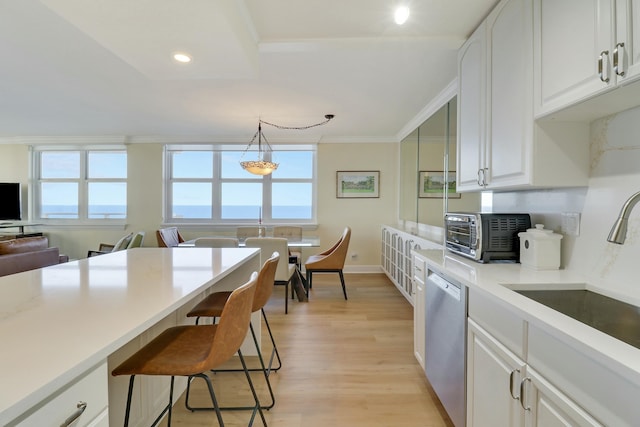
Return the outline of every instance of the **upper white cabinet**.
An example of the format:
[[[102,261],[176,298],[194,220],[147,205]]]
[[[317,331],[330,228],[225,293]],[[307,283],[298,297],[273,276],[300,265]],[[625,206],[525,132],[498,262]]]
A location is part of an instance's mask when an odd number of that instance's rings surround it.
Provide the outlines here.
[[[588,172],[589,129],[587,123],[535,123],[533,113],[533,61],[534,29],[533,0],[502,0],[459,51],[459,95],[457,181],[459,191],[518,189],[536,187],[587,186]]]
[[[640,0],[534,0],[535,61],[535,115],[540,117],[609,91],[635,80],[640,76]],[[628,102],[624,100],[619,105],[628,106]],[[622,93],[616,93],[623,98],[628,95]]]

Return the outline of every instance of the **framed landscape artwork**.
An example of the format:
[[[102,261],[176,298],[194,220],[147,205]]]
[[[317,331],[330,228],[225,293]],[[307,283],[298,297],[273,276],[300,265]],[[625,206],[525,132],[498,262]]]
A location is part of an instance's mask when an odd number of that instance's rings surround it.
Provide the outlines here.
[[[456,172],[452,171],[448,173],[448,178],[446,181],[444,171],[419,171],[419,198],[444,198],[445,186],[449,198],[460,198],[461,194],[456,192]]]
[[[379,183],[380,171],[337,171],[337,198],[379,198]]]

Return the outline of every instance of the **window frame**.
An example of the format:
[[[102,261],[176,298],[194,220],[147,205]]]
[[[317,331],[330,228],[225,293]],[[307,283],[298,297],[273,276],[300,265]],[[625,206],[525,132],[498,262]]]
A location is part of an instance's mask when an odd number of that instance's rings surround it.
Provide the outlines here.
[[[248,177],[238,178],[223,178],[221,174],[222,154],[231,151],[240,153],[244,152],[246,148],[235,145],[217,145],[205,144],[177,145],[165,145],[164,154],[164,184],[163,193],[165,202],[163,208],[163,223],[175,225],[196,225],[201,224],[227,226],[252,225],[257,223],[257,219],[222,219],[222,183],[258,183],[262,185],[262,224],[271,226],[280,224],[317,225],[317,152],[316,145],[271,145],[273,151],[301,151],[310,152],[312,156],[312,172],[310,178],[274,178],[271,174],[263,176],[252,175],[247,172]],[[173,194],[173,185],[177,182],[188,182],[192,183],[203,182],[212,184],[212,218],[172,218]],[[282,219],[274,220],[272,216],[272,187],[274,183],[298,183],[311,183],[311,218]],[[205,151],[213,153],[213,171],[212,178],[173,178],[172,153],[181,151]],[[268,152],[263,154],[266,160],[272,159]]]
[[[125,226],[129,215],[128,196],[129,189],[128,172],[129,155],[125,145],[78,145],[36,145],[30,147],[31,159],[30,183],[28,214],[31,221],[46,224],[67,225],[108,225]],[[42,217],[41,194],[41,184],[48,182],[74,182],[78,184],[78,218],[50,218]],[[124,183],[126,187],[125,214],[124,218],[89,218],[89,183]],[[42,153],[49,152],[80,152],[80,176],[76,178],[42,178],[41,171]],[[127,171],[125,178],[89,178],[89,154],[98,152],[124,153],[126,157]]]

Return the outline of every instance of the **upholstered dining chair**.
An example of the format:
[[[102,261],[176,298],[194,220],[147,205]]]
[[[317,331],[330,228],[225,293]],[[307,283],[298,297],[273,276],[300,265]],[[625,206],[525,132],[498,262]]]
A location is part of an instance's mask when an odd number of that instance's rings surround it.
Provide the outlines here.
[[[215,237],[204,237],[195,239],[194,244],[195,247],[225,248],[239,247],[239,242],[237,238]]]
[[[266,234],[266,228],[262,226],[241,226],[236,228],[236,233],[237,237],[240,241],[244,241],[247,237],[264,237]]]
[[[169,228],[158,229],[156,232],[157,242],[159,247],[177,247],[180,243],[184,242],[184,238],[181,235],[176,227],[167,227]]]
[[[302,241],[303,232],[303,228],[299,226],[273,226],[273,237],[282,237],[286,238],[289,242],[289,256],[296,256],[296,264],[301,268],[302,254],[301,250],[291,250],[292,243],[298,241]]]
[[[249,329],[252,307],[258,280],[258,273],[253,273],[249,281],[231,292],[220,315],[219,323],[211,325],[187,325],[170,327],[148,343],[112,371],[112,376],[130,375],[124,425],[128,427],[135,375],[171,376],[169,402],[153,423],[154,427],[167,413],[167,425],[171,426],[174,380],[176,376],[187,376],[189,383],[194,377],[202,378],[207,385],[219,425],[225,426],[211,380],[205,373],[223,364],[237,352],[254,399],[255,404],[249,426],[253,423],[256,413],[260,415],[264,426],[267,426],[257,394],[240,347]]]
[[[115,244],[100,243],[98,250],[89,250],[86,257],[91,257],[104,254],[118,251],[127,249],[129,245],[132,241],[135,233],[130,233],[120,238]]]
[[[286,238],[266,237],[255,237],[253,238],[248,238],[244,241],[246,247],[260,248],[261,252],[261,260],[266,260],[264,258],[277,251],[280,255],[280,259],[275,276],[275,285],[285,285],[285,314],[288,314],[288,302],[289,286],[296,271],[296,263],[289,263],[288,252],[288,242]]]
[[[310,256],[305,263],[306,277],[307,296],[309,296],[309,290],[312,286],[312,278],[314,273],[328,273],[333,272],[339,274],[345,300],[347,300],[347,293],[343,274],[343,270],[350,240],[351,232],[350,227],[345,227],[343,234],[337,242],[330,248],[324,251],[319,254]]]
[[[263,306],[265,306],[272,294],[274,286],[276,271],[280,257],[278,253],[274,252],[270,257],[265,260],[258,276],[256,291],[253,302],[252,312],[260,311],[265,322],[272,344],[272,350],[269,360],[269,366],[265,365],[260,346],[252,324],[250,324],[250,329],[261,367],[270,395],[271,403],[263,407],[263,409],[269,409],[275,405],[275,398],[269,378],[270,372],[279,370],[282,365],[279,353]],[[231,293],[227,291],[218,291],[210,294],[187,313],[187,317],[196,317],[196,324],[198,324],[201,317],[212,317],[215,324],[215,318],[219,318]],[[184,405],[190,410],[198,409],[202,410],[211,408],[194,408],[189,405],[189,384]],[[277,358],[278,364],[277,368],[272,368],[272,364],[274,356]],[[232,408],[220,408],[223,409],[252,409],[247,407],[234,407]],[[237,371],[237,369],[225,369],[216,371],[219,372]],[[263,259],[267,256],[260,257]],[[256,369],[248,369],[252,371]]]

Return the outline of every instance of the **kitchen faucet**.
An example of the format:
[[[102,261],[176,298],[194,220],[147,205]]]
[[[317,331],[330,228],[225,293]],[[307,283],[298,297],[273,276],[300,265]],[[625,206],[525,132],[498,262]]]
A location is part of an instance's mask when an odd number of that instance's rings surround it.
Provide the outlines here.
[[[635,205],[640,201],[640,192],[637,192],[628,199],[624,204],[617,219],[612,228],[607,239],[608,242],[619,244],[623,244],[625,240],[626,236],[628,222],[628,218]]]

